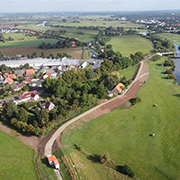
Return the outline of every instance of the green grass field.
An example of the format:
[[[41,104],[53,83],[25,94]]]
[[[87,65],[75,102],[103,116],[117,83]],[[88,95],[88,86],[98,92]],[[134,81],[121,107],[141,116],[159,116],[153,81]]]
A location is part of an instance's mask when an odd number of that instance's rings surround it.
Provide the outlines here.
[[[117,163],[123,165],[128,164],[134,171],[137,179],[159,180],[160,179],[166,180],[173,179],[171,180],[179,179],[180,169],[180,150],[179,152],[180,146],[179,142],[180,140],[180,116],[179,112],[180,102],[180,88],[170,80],[166,79],[166,77],[163,73],[166,68],[158,65],[164,60],[162,58],[159,62],[150,62],[150,76],[146,84],[138,91],[137,96],[141,98],[141,102],[133,107],[124,110],[117,108],[112,112],[88,123],[81,121],[77,124],[69,127],[63,134],[62,141],[66,148],[65,147],[67,154],[73,146],[73,144],[77,144],[82,148],[91,153],[100,155],[103,152],[109,152],[111,158]],[[156,133],[155,137],[150,136],[151,133]],[[157,107],[152,106],[157,103]],[[98,175],[103,172],[99,171]]]
[[[153,47],[152,43],[148,40],[137,35],[123,35],[125,36],[112,37],[111,40],[106,44],[111,44],[113,45],[113,49],[115,52],[119,51],[124,56],[125,56],[136,53],[138,51],[140,51],[145,54],[149,52],[149,51],[153,49]]]
[[[38,39],[40,40],[36,40],[20,41],[13,41],[4,43],[0,43],[0,49],[2,48],[17,47],[32,46],[37,46],[43,42],[48,43],[55,43],[59,40],[53,39]]]
[[[19,180],[34,180],[38,179],[37,176],[34,163],[34,155],[35,155],[34,151],[25,145],[19,140],[12,136],[0,131],[0,155],[1,159],[0,164],[1,168],[0,169],[0,179]]]
[[[98,33],[98,31],[88,30],[78,30],[70,29],[66,28],[68,29],[63,29],[61,30],[65,30],[67,31],[65,35],[61,35],[64,37],[76,38],[82,42],[87,42],[96,40],[95,39],[95,37]],[[84,35],[76,33],[78,32],[83,32],[84,34]]]
[[[35,40],[38,39],[34,36],[30,37],[31,36],[25,36],[24,33],[3,33],[5,39],[9,38],[9,36],[13,38],[15,41],[28,40]]]
[[[180,45],[180,35],[176,34],[167,33],[164,33],[160,34],[156,34],[162,37],[170,40],[174,42],[175,43]]]
[[[127,81],[128,79],[132,79],[133,76],[136,71],[138,66],[132,66],[134,67],[130,67],[130,68],[119,71],[120,76],[122,76],[126,77]]]
[[[85,20],[80,21],[80,23],[64,22],[52,22],[53,25],[68,26],[73,26],[77,27],[82,26],[95,26],[110,27],[108,26],[119,27],[117,26],[128,28],[141,27],[140,25],[128,22],[122,21],[104,21],[101,19],[97,17],[98,18],[93,18],[90,22],[90,20],[83,19]]]

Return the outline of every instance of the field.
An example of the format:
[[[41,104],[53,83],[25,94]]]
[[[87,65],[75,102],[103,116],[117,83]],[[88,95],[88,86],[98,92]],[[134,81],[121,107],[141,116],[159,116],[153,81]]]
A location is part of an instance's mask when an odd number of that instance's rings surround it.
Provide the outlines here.
[[[34,36],[30,37],[31,36],[26,36],[22,33],[3,33],[5,39],[9,38],[9,35],[11,37],[16,41],[20,41],[23,40],[21,41],[26,40],[34,40],[38,39]]]
[[[25,57],[28,53],[30,55],[34,52],[36,52],[37,56],[40,56],[42,51],[43,53],[44,51],[44,55],[46,56],[50,54],[51,52],[54,56],[55,55],[58,53],[67,53],[73,57],[71,58],[74,58],[73,55],[74,52],[77,51],[81,50],[81,48],[80,47],[72,48],[67,48],[57,49],[53,49],[43,50],[36,47],[38,46],[26,46],[24,47],[20,47],[4,48],[0,49],[0,52],[4,55],[14,56],[20,54],[24,55]]]
[[[180,35],[176,34],[167,33],[163,33],[161,34],[157,34],[163,38],[169,39],[170,40],[174,42],[175,43],[180,45]]]
[[[137,69],[137,66],[132,66],[134,67],[131,67],[127,69],[119,71],[120,76],[122,76],[126,77],[127,81],[128,79],[132,79],[132,78],[134,74]]]
[[[140,51],[145,54],[149,52],[153,47],[152,48],[152,43],[148,40],[137,35],[123,35],[125,36],[112,37],[111,40],[106,44],[111,44],[113,45],[113,49],[115,52],[119,51],[124,56],[125,56],[136,53],[138,51]]]
[[[130,109],[123,109],[117,108],[112,112],[90,122],[79,121],[77,124],[71,126],[62,134],[62,141],[65,146],[64,149],[67,154],[71,154],[72,152],[73,144],[77,144],[82,148],[91,153],[99,155],[104,152],[109,152],[111,159],[117,163],[123,165],[128,164],[133,170],[137,179],[159,180],[160,179],[179,179],[180,169],[180,151],[179,153],[180,146],[179,142],[180,138],[179,134],[180,130],[180,116],[179,112],[180,100],[179,98],[180,94],[180,88],[170,80],[166,79],[166,76],[161,72],[164,72],[166,68],[159,65],[165,59],[161,59],[159,62],[150,62],[150,76],[146,84],[141,88],[137,94],[137,96],[141,98],[141,102]],[[94,165],[90,171],[96,170],[99,176],[103,171],[99,171]],[[154,137],[150,136],[153,132],[157,135]],[[94,179],[98,179],[94,173]],[[157,103],[157,107],[153,106]],[[107,177],[103,179],[109,179]]]
[[[60,29],[62,30],[66,30],[67,31],[65,35],[61,35],[64,37],[76,38],[82,42],[87,42],[96,40],[95,39],[95,37],[98,33],[98,31],[90,30],[77,30],[71,29],[65,28],[67,29],[62,28],[64,29]],[[85,34],[78,34],[78,32],[82,32]]]
[[[0,165],[1,166],[0,171],[0,179],[7,179],[20,180],[18,179],[25,180],[34,180],[38,179],[37,176],[34,163],[34,151],[25,145],[19,140],[14,137],[10,135],[5,134],[4,132],[0,131],[0,154],[1,158]]]
[[[48,43],[55,43],[59,40],[55,39],[38,39],[40,40],[35,40],[19,41],[13,41],[4,43],[0,43],[0,51],[1,49],[2,48],[17,47],[33,46],[37,46],[43,42]]]
[[[104,21],[98,17],[91,17],[93,18],[92,20],[88,20],[84,19],[85,20],[80,21],[80,23],[64,22],[52,22],[53,25],[68,26],[73,26],[77,27],[82,26],[92,26],[107,27],[111,26],[116,27],[121,26],[119,27],[124,27],[128,29],[129,28],[140,27],[143,25],[140,25],[132,23],[125,21]]]

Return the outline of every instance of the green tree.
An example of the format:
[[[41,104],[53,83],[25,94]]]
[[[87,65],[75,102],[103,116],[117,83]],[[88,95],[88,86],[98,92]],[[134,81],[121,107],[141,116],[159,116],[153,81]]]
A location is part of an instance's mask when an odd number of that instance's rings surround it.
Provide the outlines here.
[[[38,122],[41,127],[46,125],[46,124],[49,120],[49,115],[45,109],[43,107],[39,114],[38,118]]]
[[[7,118],[7,120],[11,120],[10,119],[17,116],[18,110],[17,105],[12,101],[11,101],[7,102],[8,103],[4,102],[3,107],[3,108],[2,112],[3,116]]]
[[[26,110],[22,107],[21,107],[18,114],[18,119],[23,122],[27,123],[28,119],[28,114]]]

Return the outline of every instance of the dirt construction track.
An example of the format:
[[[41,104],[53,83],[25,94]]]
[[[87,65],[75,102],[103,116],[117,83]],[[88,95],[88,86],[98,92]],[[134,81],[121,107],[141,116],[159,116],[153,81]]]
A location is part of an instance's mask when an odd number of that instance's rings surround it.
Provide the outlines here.
[[[33,136],[29,137],[25,136],[23,136],[13,131],[2,124],[0,124],[0,130],[1,130],[16,137],[21,140],[27,145],[28,145],[34,149],[41,155],[46,154],[50,154],[56,151],[60,145],[58,141],[59,138],[64,129],[71,124],[79,119],[90,121],[91,120],[101,116],[110,112],[115,108],[120,105],[126,102],[130,99],[134,97],[137,92],[144,84],[147,80],[149,76],[148,70],[149,66],[146,62],[141,62],[141,65],[135,79],[130,87],[124,94],[113,99],[105,102],[93,108],[77,117],[66,123],[57,130],[56,131],[52,131],[46,136],[40,138]]]
[[[144,84],[147,80],[149,76],[148,70],[149,66],[147,63],[143,62],[141,62],[140,65],[140,67],[135,79],[133,81],[130,87],[127,89],[123,95],[118,96],[115,98],[111,100],[105,102],[95,107],[76,117],[64,124],[58,129],[56,131],[49,140],[45,146],[45,150],[44,154],[47,155],[52,154],[56,149],[58,147],[55,145],[53,146],[54,142],[56,143],[57,142],[56,140],[67,127],[71,124],[75,122],[80,119],[89,121],[110,112],[115,108],[120,105],[124,103],[135,96],[135,95],[140,88],[140,87],[144,85]],[[55,147],[56,147],[54,150],[53,147]]]

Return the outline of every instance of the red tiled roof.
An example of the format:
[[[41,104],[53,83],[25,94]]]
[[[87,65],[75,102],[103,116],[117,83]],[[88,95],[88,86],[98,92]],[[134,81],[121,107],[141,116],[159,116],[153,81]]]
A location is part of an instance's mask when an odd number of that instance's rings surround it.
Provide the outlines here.
[[[14,74],[9,74],[5,75],[5,78],[9,78],[7,77],[14,79],[12,78],[16,78],[16,75]]]
[[[30,97],[33,97],[39,93],[35,90],[36,91],[33,91],[21,93],[20,97],[23,99]]]
[[[9,77],[8,76],[5,80],[6,83],[6,81],[10,84],[14,83],[13,82],[13,80]]]
[[[34,70],[32,69],[26,69],[26,74],[33,74],[34,72]]]
[[[57,159],[54,160],[54,165],[58,165],[59,163]]]
[[[55,160],[57,160],[55,156],[54,155],[52,156],[47,157],[49,162],[51,162]]]
[[[122,91],[122,87],[123,87],[125,86],[121,83],[120,83],[113,89],[117,89],[120,93]]]

